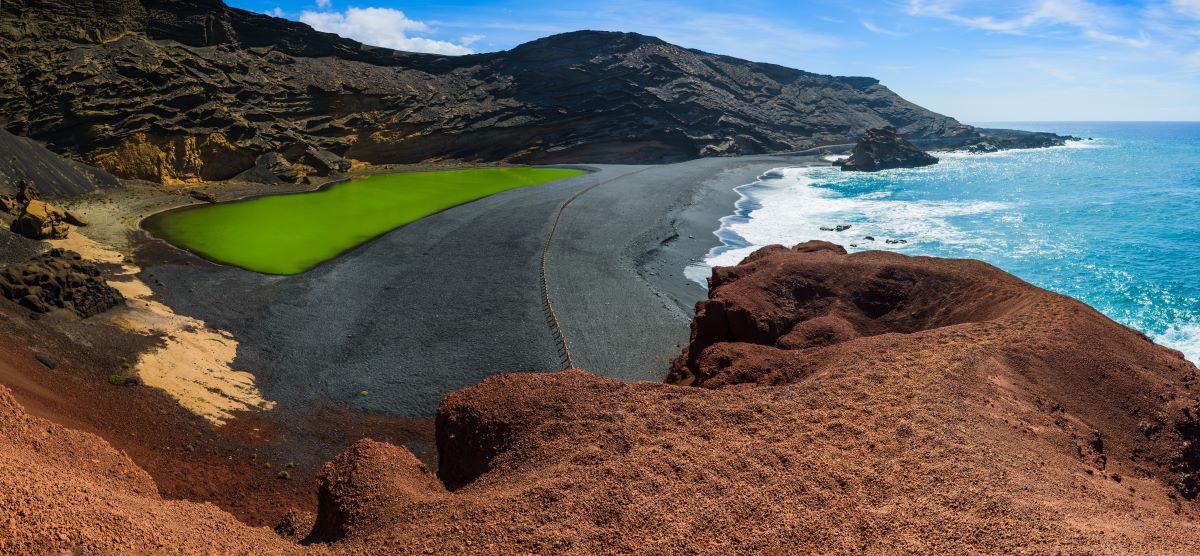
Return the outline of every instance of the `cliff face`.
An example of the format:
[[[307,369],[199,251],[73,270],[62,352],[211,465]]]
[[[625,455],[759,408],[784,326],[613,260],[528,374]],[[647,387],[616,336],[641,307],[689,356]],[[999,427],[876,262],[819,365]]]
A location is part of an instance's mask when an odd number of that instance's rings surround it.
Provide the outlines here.
[[[700,304],[692,341],[672,370],[674,384],[624,383],[579,371],[500,375],[446,397],[437,413],[437,476],[401,447],[363,440],[325,466],[319,477],[316,516],[291,523],[313,523],[308,547],[286,544],[265,530],[246,528],[212,506],[160,500],[147,476],[100,440],[29,417],[0,389],[0,552],[79,551],[285,553],[289,550],[339,554],[447,553],[710,554],[749,553],[1055,553],[1194,554],[1200,547],[1197,495],[1200,435],[1197,367],[1071,298],[1040,290],[984,263],[870,252],[848,255],[836,245],[814,242],[790,248],[767,246],[736,267],[714,270],[710,299]]]
[[[786,151],[854,140],[867,128],[893,124],[910,138],[958,140],[965,128],[952,119],[911,104],[870,78],[827,76],[685,49],[643,35],[585,31],[544,38],[504,52],[458,57],[405,53],[369,47],[292,22],[227,7],[218,0],[92,0],[90,10],[62,0],[9,0],[0,16],[0,123],[10,131],[47,142],[51,149],[95,164],[121,176],[159,180],[228,178],[252,166],[256,157],[269,152],[299,152],[311,147],[374,163],[451,159],[532,162],[672,161],[702,156]]]

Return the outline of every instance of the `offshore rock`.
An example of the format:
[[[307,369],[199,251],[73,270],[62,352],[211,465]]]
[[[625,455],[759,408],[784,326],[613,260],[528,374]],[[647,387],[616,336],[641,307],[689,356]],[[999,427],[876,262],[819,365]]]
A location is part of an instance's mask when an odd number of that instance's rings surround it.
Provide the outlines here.
[[[844,171],[860,171],[871,172],[899,168],[911,168],[932,165],[938,162],[937,158],[923,151],[902,137],[898,129],[891,126],[869,129],[854,147],[849,158],[839,160],[834,163]]]

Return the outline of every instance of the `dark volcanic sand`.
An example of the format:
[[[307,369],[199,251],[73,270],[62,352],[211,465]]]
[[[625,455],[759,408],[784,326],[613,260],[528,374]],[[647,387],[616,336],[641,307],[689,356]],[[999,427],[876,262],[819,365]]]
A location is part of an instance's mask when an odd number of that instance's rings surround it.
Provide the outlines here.
[[[509,191],[440,213],[403,227],[303,274],[289,277],[267,276],[207,262],[152,240],[137,254],[147,280],[173,309],[234,333],[240,344],[235,368],[253,371],[266,398],[279,402],[273,413],[289,422],[310,420],[313,407],[348,407],[407,417],[431,417],[443,395],[495,374],[512,371],[552,371],[565,365],[543,309],[539,271],[541,251],[558,206],[578,191],[602,182],[565,210],[550,256],[550,280],[556,306],[578,365],[616,378],[662,380],[669,361],[686,341],[691,306],[705,295],[703,289],[683,278],[683,268],[716,244],[717,219],[731,211],[737,195],[731,190],[773,167],[810,162],[812,157],[709,158],[663,166],[593,166],[595,174]]]

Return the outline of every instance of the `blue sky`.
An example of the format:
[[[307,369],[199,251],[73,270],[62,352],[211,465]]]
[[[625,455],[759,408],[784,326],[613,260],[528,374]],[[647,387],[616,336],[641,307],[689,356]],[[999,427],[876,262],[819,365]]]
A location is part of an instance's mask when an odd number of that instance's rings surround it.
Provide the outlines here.
[[[872,76],[919,105],[970,122],[1038,120],[1200,120],[1200,0],[1101,1],[1097,0],[900,0],[873,2],[838,0],[742,0],[738,2],[595,0],[226,0],[230,5],[296,20],[367,43],[409,50],[457,53],[497,51],[553,33],[582,29],[633,31],[653,35],[683,46],[822,73]]]

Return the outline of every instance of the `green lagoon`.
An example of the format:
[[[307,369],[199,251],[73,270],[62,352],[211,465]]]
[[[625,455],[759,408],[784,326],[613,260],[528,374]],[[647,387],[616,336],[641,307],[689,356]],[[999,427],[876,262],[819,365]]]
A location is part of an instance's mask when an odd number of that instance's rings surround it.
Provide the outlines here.
[[[154,215],[144,222],[144,227],[156,236],[215,261],[269,274],[289,275],[303,272],[384,233],[440,211],[503,191],[581,175],[588,172],[572,169],[542,168],[496,168],[465,170],[373,175],[341,183],[313,192],[265,196],[247,200],[190,207]]]

